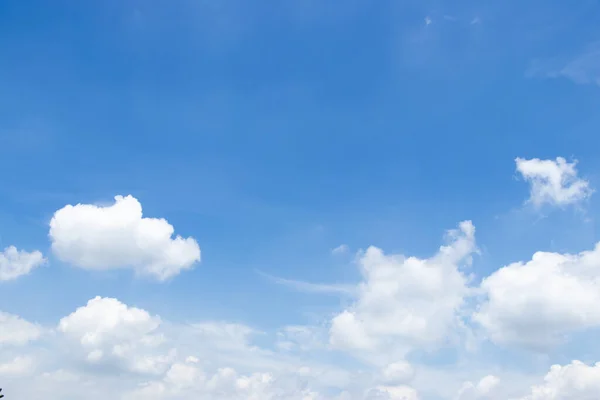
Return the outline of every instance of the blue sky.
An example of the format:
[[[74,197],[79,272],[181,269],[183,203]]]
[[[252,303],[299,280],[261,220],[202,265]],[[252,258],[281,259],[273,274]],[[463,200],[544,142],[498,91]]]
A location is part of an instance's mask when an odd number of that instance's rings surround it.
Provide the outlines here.
[[[335,316],[347,309],[361,316],[361,301],[352,294],[317,293],[315,287],[297,282],[355,287],[363,281],[359,251],[375,245],[386,253],[429,259],[444,242],[444,232],[469,219],[476,226],[476,248],[468,273],[474,273],[474,286],[506,264],[530,260],[535,252],[575,253],[592,249],[599,239],[595,221],[599,205],[590,191],[564,201],[554,191],[539,208],[527,202],[533,183],[515,166],[515,158],[547,160],[551,169],[559,156],[578,168],[574,179],[598,188],[600,165],[597,154],[600,59],[597,2],[533,1],[529,2],[469,1],[323,1],[245,2],[233,0],[54,2],[4,0],[0,8],[0,166],[5,172],[0,191],[0,246],[42,252],[47,262],[20,277],[0,282],[0,310],[52,330],[58,322],[95,297],[112,298],[174,324],[212,321],[237,323],[265,333],[256,342],[271,350],[278,333],[287,326],[319,326],[318,339],[331,347]],[[144,217],[163,218],[184,238],[193,237],[201,248],[201,261],[164,281],[137,275],[127,262],[91,269],[66,255],[59,256],[47,226],[57,211],[72,203],[111,207],[116,195],[131,195],[142,204]],[[571,360],[598,361],[600,351],[568,342],[534,354],[489,327],[482,335],[479,353],[465,355],[465,343],[424,355],[420,344],[401,356],[427,371],[402,385],[421,391],[422,381],[457,363],[444,394],[420,393],[422,399],[454,398],[459,380],[478,381],[486,368],[503,383],[519,371],[525,392],[554,364],[571,365]],[[347,373],[369,374],[384,367],[363,353],[320,347],[296,356],[308,362],[324,360]],[[35,342],[22,351],[39,362],[34,376],[70,368],[39,356]],[[591,317],[567,333],[584,344],[600,323]],[[362,399],[365,388],[331,386],[327,391],[346,391],[351,399]],[[377,379],[360,375],[366,386],[379,386]],[[334,255],[331,250],[344,244],[348,250]],[[83,222],[77,235],[89,239]],[[96,382],[93,367],[85,377]],[[485,304],[470,298],[473,308]],[[100,255],[112,250],[100,245]]]

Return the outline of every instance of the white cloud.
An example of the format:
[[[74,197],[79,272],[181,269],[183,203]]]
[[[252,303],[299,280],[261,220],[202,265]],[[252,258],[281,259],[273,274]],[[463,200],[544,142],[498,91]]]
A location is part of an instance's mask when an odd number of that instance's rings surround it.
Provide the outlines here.
[[[404,384],[408,382],[413,378],[415,373],[414,369],[411,364],[405,361],[399,361],[390,364],[383,368],[382,373],[382,380],[387,384]]]
[[[176,399],[191,399],[200,398],[210,400],[304,400],[326,399],[311,390],[292,384],[282,384],[271,373],[255,373],[248,375],[244,375],[231,368],[221,368],[211,376],[205,376],[203,371],[197,367],[187,364],[174,364],[162,380],[144,383],[141,387],[129,393],[125,398],[130,400],[159,398]]]
[[[91,364],[103,364],[107,363],[125,369],[137,372],[154,374],[163,372],[176,355],[172,352],[152,351],[163,341],[163,337],[155,332],[161,323],[160,317],[152,316],[144,310],[133,307],[129,307],[116,299],[97,297],[88,301],[87,305],[79,308],[74,312],[60,320],[58,330],[67,337],[73,340],[79,349],[81,357]]]
[[[570,332],[600,325],[600,247],[598,243],[593,250],[580,253],[575,255],[544,252],[536,252],[530,261],[514,263],[501,268],[482,281],[481,288],[486,297],[480,308],[474,315],[474,320],[484,327],[493,341],[497,343],[517,344],[537,349],[543,349],[560,341],[564,335]]]
[[[35,365],[34,360],[30,357],[23,356],[19,356],[7,362],[0,363],[0,377],[10,377],[27,375],[33,372]]]
[[[455,400],[483,400],[492,399],[493,393],[494,395],[494,390],[498,385],[500,381],[498,377],[491,375],[483,377],[477,384],[475,384],[469,381],[464,383],[457,396]]]
[[[589,182],[578,177],[576,168],[577,160],[569,163],[562,157],[557,157],[556,160],[525,159],[519,158],[515,160],[517,170],[530,185],[530,197],[528,201],[536,207],[546,204],[560,206],[564,206],[577,203],[589,197],[593,192],[589,185]]]
[[[450,244],[439,249],[438,253],[428,259],[422,259],[397,255],[386,255],[378,248],[370,247],[359,260],[364,279],[358,289],[358,299],[353,305],[332,319],[330,339],[333,346],[340,349],[355,350],[362,353],[368,353],[372,361],[387,363],[403,358],[404,354],[415,346],[434,346],[448,339],[457,324],[457,314],[463,305],[465,297],[468,293],[468,278],[460,271],[460,266],[470,264],[472,254],[477,251],[475,243],[475,229],[470,220],[460,223],[460,228],[449,232]]]
[[[401,385],[399,386],[381,386],[375,389],[368,391],[367,395],[364,400],[420,400],[417,392],[415,389],[408,386]]]
[[[250,337],[261,333],[241,324],[218,322],[204,322],[187,325],[179,325],[163,321],[145,310],[127,305],[116,299],[96,297],[60,320],[54,333],[47,336],[46,340],[19,349],[20,355],[0,361],[0,376],[10,377],[7,393],[16,398],[37,398],[43,395],[49,399],[84,398],[94,400],[108,397],[126,399],[155,399],[189,400],[199,398],[210,400],[349,400],[374,399],[369,394],[380,393],[380,399],[415,400],[416,392],[407,386],[397,386],[391,382],[372,391],[364,390],[372,383],[367,380],[349,379],[349,372],[337,367],[301,359],[288,353],[279,353],[252,345]],[[360,381],[360,385],[348,389],[346,397],[338,397],[334,391],[354,385]],[[304,337],[305,330],[300,327],[290,327],[289,331]]]
[[[345,244],[342,244],[331,250],[333,251],[331,251],[333,255],[339,255],[346,254],[349,250],[349,246]]]
[[[142,217],[142,207],[139,201],[131,196],[115,196],[115,204],[104,207],[88,204],[68,205],[55,212],[50,224],[50,237],[54,254],[61,260],[82,268],[99,270],[132,267],[138,274],[151,276],[159,280],[165,280],[178,274],[183,270],[192,268],[195,263],[200,261],[200,249],[195,239],[177,236],[173,239],[174,228],[164,219]]]
[[[354,295],[356,291],[354,287],[350,285],[340,284],[332,284],[314,283],[277,277],[257,270],[257,273],[274,283],[281,285],[300,292],[339,295]]]
[[[600,398],[600,362],[593,365],[587,365],[579,361],[574,361],[566,366],[557,365],[553,365],[544,379],[544,383],[533,387],[530,394],[520,399],[523,400],[596,400]]]
[[[321,329],[309,326],[286,326],[277,333],[277,346],[281,349],[289,351],[293,350],[306,351],[312,350],[325,347],[321,335]]]
[[[40,251],[27,252],[22,250],[20,251],[14,246],[9,246],[2,252],[0,252],[0,281],[6,281],[15,279],[21,276],[29,274],[33,269],[45,263],[45,259]]]
[[[0,347],[8,345],[15,346],[22,346],[31,341],[37,340],[42,335],[42,329],[37,325],[23,319],[18,316],[2,312],[0,312]]]
[[[132,340],[136,340],[155,330],[160,324],[160,318],[151,316],[147,311],[133,307],[129,307],[116,299],[96,297],[89,300],[86,306],[80,307],[74,312],[60,320],[58,328],[61,332],[74,337],[84,346],[94,348],[109,343]]]

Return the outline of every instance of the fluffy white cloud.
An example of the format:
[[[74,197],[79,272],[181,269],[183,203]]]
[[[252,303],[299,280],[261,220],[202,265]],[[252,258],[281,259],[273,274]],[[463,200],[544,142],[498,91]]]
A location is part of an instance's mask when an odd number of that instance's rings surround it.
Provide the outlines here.
[[[433,257],[426,259],[396,255],[386,255],[379,248],[371,247],[362,255],[359,261],[364,280],[359,286],[357,300],[352,306],[333,318],[330,331],[330,341],[333,346],[340,349],[356,350],[362,353],[368,353],[372,360],[379,363],[388,363],[401,358],[411,347],[434,345],[444,341],[457,325],[457,314],[463,305],[465,297],[468,293],[468,278],[460,271],[460,266],[471,262],[471,255],[477,251],[475,243],[475,229],[470,220],[460,223],[459,229],[448,232],[450,243],[446,246],[442,246]]]
[[[530,394],[520,399],[523,400],[596,400],[600,398],[600,362],[593,365],[587,365],[579,361],[574,361],[566,366],[557,365],[553,365],[544,379],[544,383],[533,387]]]
[[[164,338],[155,332],[161,322],[159,317],[151,316],[147,311],[133,307],[129,307],[116,299],[97,297],[88,301],[87,305],[79,308],[71,314],[61,319],[57,329],[77,344],[87,362],[91,364],[99,364],[110,363],[135,372],[156,374],[163,372],[176,355],[172,351],[165,354],[158,351],[152,351],[155,347],[163,342]]]
[[[37,339],[41,336],[42,332],[41,327],[25,320],[17,316],[8,313],[0,312],[0,347],[8,345],[17,346],[21,346]]]
[[[494,390],[498,385],[500,381],[498,377],[491,375],[483,377],[477,384],[475,384],[469,381],[464,383],[457,396],[455,400],[485,400],[492,399],[493,393],[494,395]]]
[[[600,243],[592,250],[573,255],[544,252],[536,252],[529,262],[517,262],[501,268],[482,281],[481,288],[486,297],[479,309],[474,315],[474,319],[486,329],[491,339],[497,343],[513,343],[536,349],[545,348],[558,342],[566,333],[600,325],[600,248]]]
[[[323,400],[348,399],[352,400],[379,399],[416,400],[416,391],[406,386],[394,386],[399,373],[406,373],[400,364],[388,368],[393,379],[377,389],[369,391],[364,389],[376,383],[362,379],[348,379],[348,372],[326,364],[309,363],[287,353],[279,353],[252,345],[251,337],[259,332],[243,325],[219,322],[206,322],[184,325],[165,322],[145,310],[127,305],[116,299],[96,297],[60,320],[55,331],[44,340],[19,349],[19,356],[1,354],[8,357],[0,361],[0,376],[11,378],[5,388],[10,397],[23,398],[74,399],[83,398],[95,400],[108,397],[127,399],[156,399],[188,400],[199,398],[210,400]],[[10,340],[24,344],[23,335],[7,335]],[[342,398],[335,394],[345,387],[355,385]],[[304,330],[295,327],[290,330],[303,336]],[[22,323],[20,318],[11,316],[10,320]],[[376,392],[380,397],[372,397]]]
[[[137,273],[154,277],[160,280],[168,279],[191,267],[200,260],[201,253],[198,243],[192,238],[172,237],[175,229],[165,219],[149,218],[143,217],[141,203],[132,196],[115,196],[115,204],[105,207],[87,204],[68,205],[55,212],[50,224],[49,236],[52,243],[52,250],[58,258],[81,268],[102,270],[106,269],[132,267]]]
[[[528,201],[538,207],[546,203],[552,205],[563,206],[576,203],[585,199],[590,196],[593,192],[589,185],[589,182],[577,176],[576,161],[569,163],[562,157],[557,157],[556,160],[526,159],[518,158],[515,160],[517,170],[530,185],[530,197]]]
[[[15,279],[23,275],[27,275],[35,268],[45,263],[45,259],[40,251],[27,252],[22,250],[20,251],[14,246],[9,246],[2,252],[0,252],[0,281],[6,281]]]
[[[157,328],[160,324],[160,318],[151,316],[147,311],[133,307],[129,307],[118,300],[113,298],[106,298],[97,297],[89,300],[86,306],[80,307],[74,312],[60,320],[58,328],[63,333],[76,337],[83,346],[97,347],[109,343],[140,339]]]

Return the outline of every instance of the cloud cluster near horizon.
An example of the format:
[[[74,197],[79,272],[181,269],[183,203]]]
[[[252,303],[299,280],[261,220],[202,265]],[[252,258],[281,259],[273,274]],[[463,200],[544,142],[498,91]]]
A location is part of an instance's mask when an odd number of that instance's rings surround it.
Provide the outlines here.
[[[446,384],[432,388],[422,384],[443,372],[414,359],[414,353],[468,348],[473,338],[499,348],[542,353],[567,341],[575,334],[600,327],[600,244],[576,254],[537,251],[528,260],[516,260],[476,279],[472,268],[479,254],[474,223],[466,219],[445,234],[445,243],[426,257],[389,253],[372,245],[357,254],[356,260],[362,279],[354,285],[312,284],[262,274],[272,281],[301,291],[349,296],[350,300],[320,326],[281,326],[271,346],[255,344],[257,329],[240,323],[217,321],[182,323],[112,298],[90,293],[90,300],[50,325],[28,321],[21,316],[0,312],[0,379],[9,383],[16,398],[34,398],[52,393],[53,398],[87,398],[160,399],[260,400],[366,400],[373,399],[406,400],[428,399],[435,395],[451,400],[506,399],[509,394],[513,400],[580,400],[600,397],[600,365],[576,360],[563,365],[552,365],[544,377],[509,379],[510,371],[487,373],[462,365],[471,378],[463,380],[464,373],[447,374]],[[175,228],[164,219],[143,217],[141,202],[132,196],[116,196],[114,204],[103,206],[88,204],[67,205],[54,213],[49,225],[51,257],[45,258],[39,250],[27,252],[10,245],[0,256],[0,280],[10,281],[35,272],[35,267],[56,261],[87,270],[132,269],[135,276],[163,282],[189,270],[200,261],[200,246],[193,237],[174,236]],[[553,160],[516,158],[516,167],[530,187],[529,203],[559,207],[581,203],[592,195],[591,184],[579,176],[574,164],[560,157]],[[336,354],[351,357],[360,367],[352,368],[334,360]],[[331,251],[335,256],[348,252],[348,246],[343,245]]]

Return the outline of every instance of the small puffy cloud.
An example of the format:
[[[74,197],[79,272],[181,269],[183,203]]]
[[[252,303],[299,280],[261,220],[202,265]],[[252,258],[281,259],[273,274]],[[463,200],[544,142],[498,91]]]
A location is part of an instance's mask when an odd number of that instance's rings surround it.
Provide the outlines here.
[[[545,252],[536,252],[528,262],[516,262],[501,268],[483,280],[481,284],[482,293],[485,297],[473,319],[485,328],[490,338],[496,343],[515,344],[535,349],[543,349],[557,343],[566,333],[600,325],[600,250],[600,242],[593,250],[575,254],[564,254]]]
[[[542,160],[537,158],[529,159],[516,158],[516,169],[530,185],[530,197],[528,201],[532,204],[537,207],[547,204],[558,206],[564,206],[577,203],[589,197],[593,191],[586,180],[579,178],[576,167],[577,161],[569,163],[562,157],[558,157],[554,160]]]
[[[588,365],[578,361],[574,361],[566,366],[557,365],[553,365],[548,373],[544,378],[544,384],[533,386],[530,394],[519,400],[596,400],[600,398],[600,362],[593,365]]]
[[[30,342],[38,339],[42,333],[42,329],[37,325],[27,321],[18,316],[2,312],[0,312],[0,347],[8,345],[15,346],[22,346]]]
[[[383,362],[390,357],[401,358],[412,347],[422,345],[435,345],[447,339],[453,328],[457,328],[457,314],[463,305],[464,299],[468,292],[468,278],[460,271],[460,266],[470,263],[472,254],[477,251],[475,243],[475,228],[470,221],[465,221],[460,224],[459,229],[450,231],[448,235],[451,242],[446,246],[442,246],[435,255],[427,259],[397,255],[386,255],[379,248],[371,247],[358,259],[365,280],[358,287],[358,298],[354,304],[333,318],[330,331],[330,340],[333,347],[383,356],[377,362]]]
[[[493,375],[489,375],[484,377],[476,384],[469,382],[465,382],[459,391],[456,400],[486,400],[491,399],[494,393],[494,389],[498,386],[500,379]]]
[[[40,251],[27,252],[22,250],[20,251],[14,246],[9,246],[2,252],[0,252],[0,281],[6,281],[15,279],[23,275],[27,275],[35,268],[45,263],[45,259]]]
[[[173,239],[174,229],[165,219],[149,218],[143,217],[141,203],[132,196],[116,196],[114,204],[105,207],[87,204],[68,205],[57,211],[51,220],[49,234],[54,254],[61,260],[81,268],[100,270],[131,267],[139,274],[153,277],[159,280],[165,280],[178,274],[183,270],[192,268],[195,263],[200,261],[201,254],[199,246],[195,239],[177,236]]]
[[[58,328],[61,332],[77,338],[83,346],[95,347],[116,341],[137,340],[146,334],[155,330],[160,324],[160,318],[151,316],[147,311],[137,308],[128,306],[113,298],[106,298],[97,297],[89,300],[86,306],[80,307],[74,312],[60,320]]]

